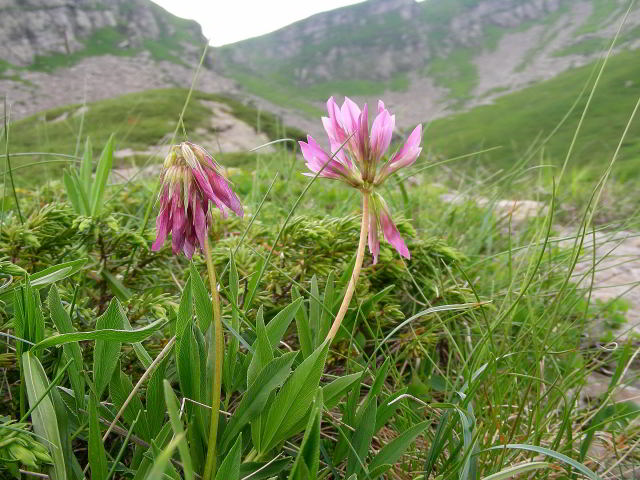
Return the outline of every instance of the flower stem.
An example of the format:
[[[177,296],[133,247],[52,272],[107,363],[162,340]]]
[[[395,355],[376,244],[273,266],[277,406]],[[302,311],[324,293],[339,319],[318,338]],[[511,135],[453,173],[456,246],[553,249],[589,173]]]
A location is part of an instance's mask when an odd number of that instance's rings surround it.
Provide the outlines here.
[[[212,297],[213,323],[212,322],[213,334],[210,344],[210,358],[214,357],[212,350],[215,350],[215,358],[213,367],[214,371],[212,386],[211,420],[209,434],[208,447],[203,480],[212,480],[216,470],[217,454],[216,450],[221,394],[222,372],[224,345],[224,340],[221,321],[220,300],[217,288],[217,283],[215,271],[211,255],[211,250],[208,237],[205,243],[204,257],[206,261]]]
[[[361,229],[359,243],[354,268],[342,304],[327,336],[328,341],[332,341],[339,329],[342,321],[347,311],[359,277],[363,261],[368,232],[369,222],[369,193],[363,193],[363,201]]]

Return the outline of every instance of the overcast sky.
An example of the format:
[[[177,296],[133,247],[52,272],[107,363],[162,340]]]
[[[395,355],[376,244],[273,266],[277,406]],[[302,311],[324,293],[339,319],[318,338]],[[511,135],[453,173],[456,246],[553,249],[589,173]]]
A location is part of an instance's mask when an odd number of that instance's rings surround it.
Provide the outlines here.
[[[153,0],[170,12],[177,16],[196,20],[202,26],[204,35],[209,38],[212,45],[218,46],[271,32],[286,25],[319,12],[325,11],[352,4],[359,3],[363,0]]]

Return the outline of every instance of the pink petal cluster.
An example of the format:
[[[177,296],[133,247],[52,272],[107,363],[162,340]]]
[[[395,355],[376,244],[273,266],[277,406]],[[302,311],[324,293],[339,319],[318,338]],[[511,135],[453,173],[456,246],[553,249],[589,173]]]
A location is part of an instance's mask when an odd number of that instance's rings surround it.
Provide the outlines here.
[[[188,142],[172,146],[164,162],[161,178],[161,188],[159,196],[160,210],[156,220],[156,239],[151,247],[154,252],[161,249],[168,234],[172,233],[172,248],[174,255],[182,251],[187,258],[191,258],[198,244],[203,251],[211,220],[211,215],[209,211],[209,200],[219,208],[223,216],[227,216],[226,208],[230,209],[237,215],[242,217],[244,212],[241,202],[232,190],[220,167],[206,150],[198,145]]]
[[[357,104],[347,97],[340,108],[332,96],[327,103],[328,117],[323,117],[322,122],[329,139],[330,152],[324,151],[311,136],[307,136],[307,142],[299,142],[306,164],[310,171],[307,175],[339,180],[359,189],[366,195],[371,195],[372,205],[369,215],[369,248],[376,264],[379,251],[379,230],[381,229],[387,241],[393,245],[400,254],[409,259],[410,254],[391,217],[388,207],[380,195],[371,193],[392,174],[401,168],[412,165],[421,153],[422,125],[417,125],[403,146],[385,162],[380,164],[390,146],[396,118],[386,109],[382,100],[378,101],[377,114],[369,131],[368,108],[366,103],[361,110]]]

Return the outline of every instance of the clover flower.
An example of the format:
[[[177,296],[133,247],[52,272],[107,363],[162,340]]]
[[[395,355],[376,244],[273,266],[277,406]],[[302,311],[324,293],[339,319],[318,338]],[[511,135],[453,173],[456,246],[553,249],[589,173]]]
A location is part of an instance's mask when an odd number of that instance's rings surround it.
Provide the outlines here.
[[[211,222],[211,214],[209,210],[209,201],[216,205],[224,217],[228,216],[225,208],[231,209],[237,216],[243,216],[243,207],[224,176],[221,168],[204,148],[190,142],[183,142],[178,145],[172,146],[164,162],[161,177],[161,189],[159,194],[160,210],[156,220],[156,239],[152,246],[153,252],[161,249],[168,234],[172,233],[172,248],[174,255],[182,251],[187,258],[191,258],[197,244],[204,252],[206,239]]]
[[[346,97],[342,107],[339,107],[332,96],[327,103],[328,117],[323,117],[322,122],[329,139],[331,154],[323,150],[311,136],[307,136],[307,142],[299,142],[306,164],[310,171],[304,175],[322,177],[341,181],[362,191],[365,196],[370,198],[371,205],[368,209],[368,243],[374,264],[378,262],[380,229],[388,242],[393,245],[400,255],[410,259],[410,253],[393,220],[388,206],[382,197],[376,190],[391,174],[404,167],[412,165],[421,153],[422,125],[416,126],[403,146],[385,162],[381,162],[390,145],[395,124],[395,117],[386,109],[382,100],[378,100],[378,111],[369,131],[368,108],[366,103],[361,110],[356,103]]]

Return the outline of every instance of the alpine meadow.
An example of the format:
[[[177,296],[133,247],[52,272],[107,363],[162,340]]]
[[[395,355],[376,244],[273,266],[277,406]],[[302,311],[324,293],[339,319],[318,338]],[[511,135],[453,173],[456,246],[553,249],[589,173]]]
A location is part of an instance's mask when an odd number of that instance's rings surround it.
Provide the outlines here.
[[[332,11],[323,1],[241,0],[230,3],[163,0],[0,0],[0,193],[0,478],[23,480],[450,480],[563,479],[616,480],[640,478],[640,6],[636,0],[344,0]],[[211,46],[222,27],[250,32],[243,41]]]

